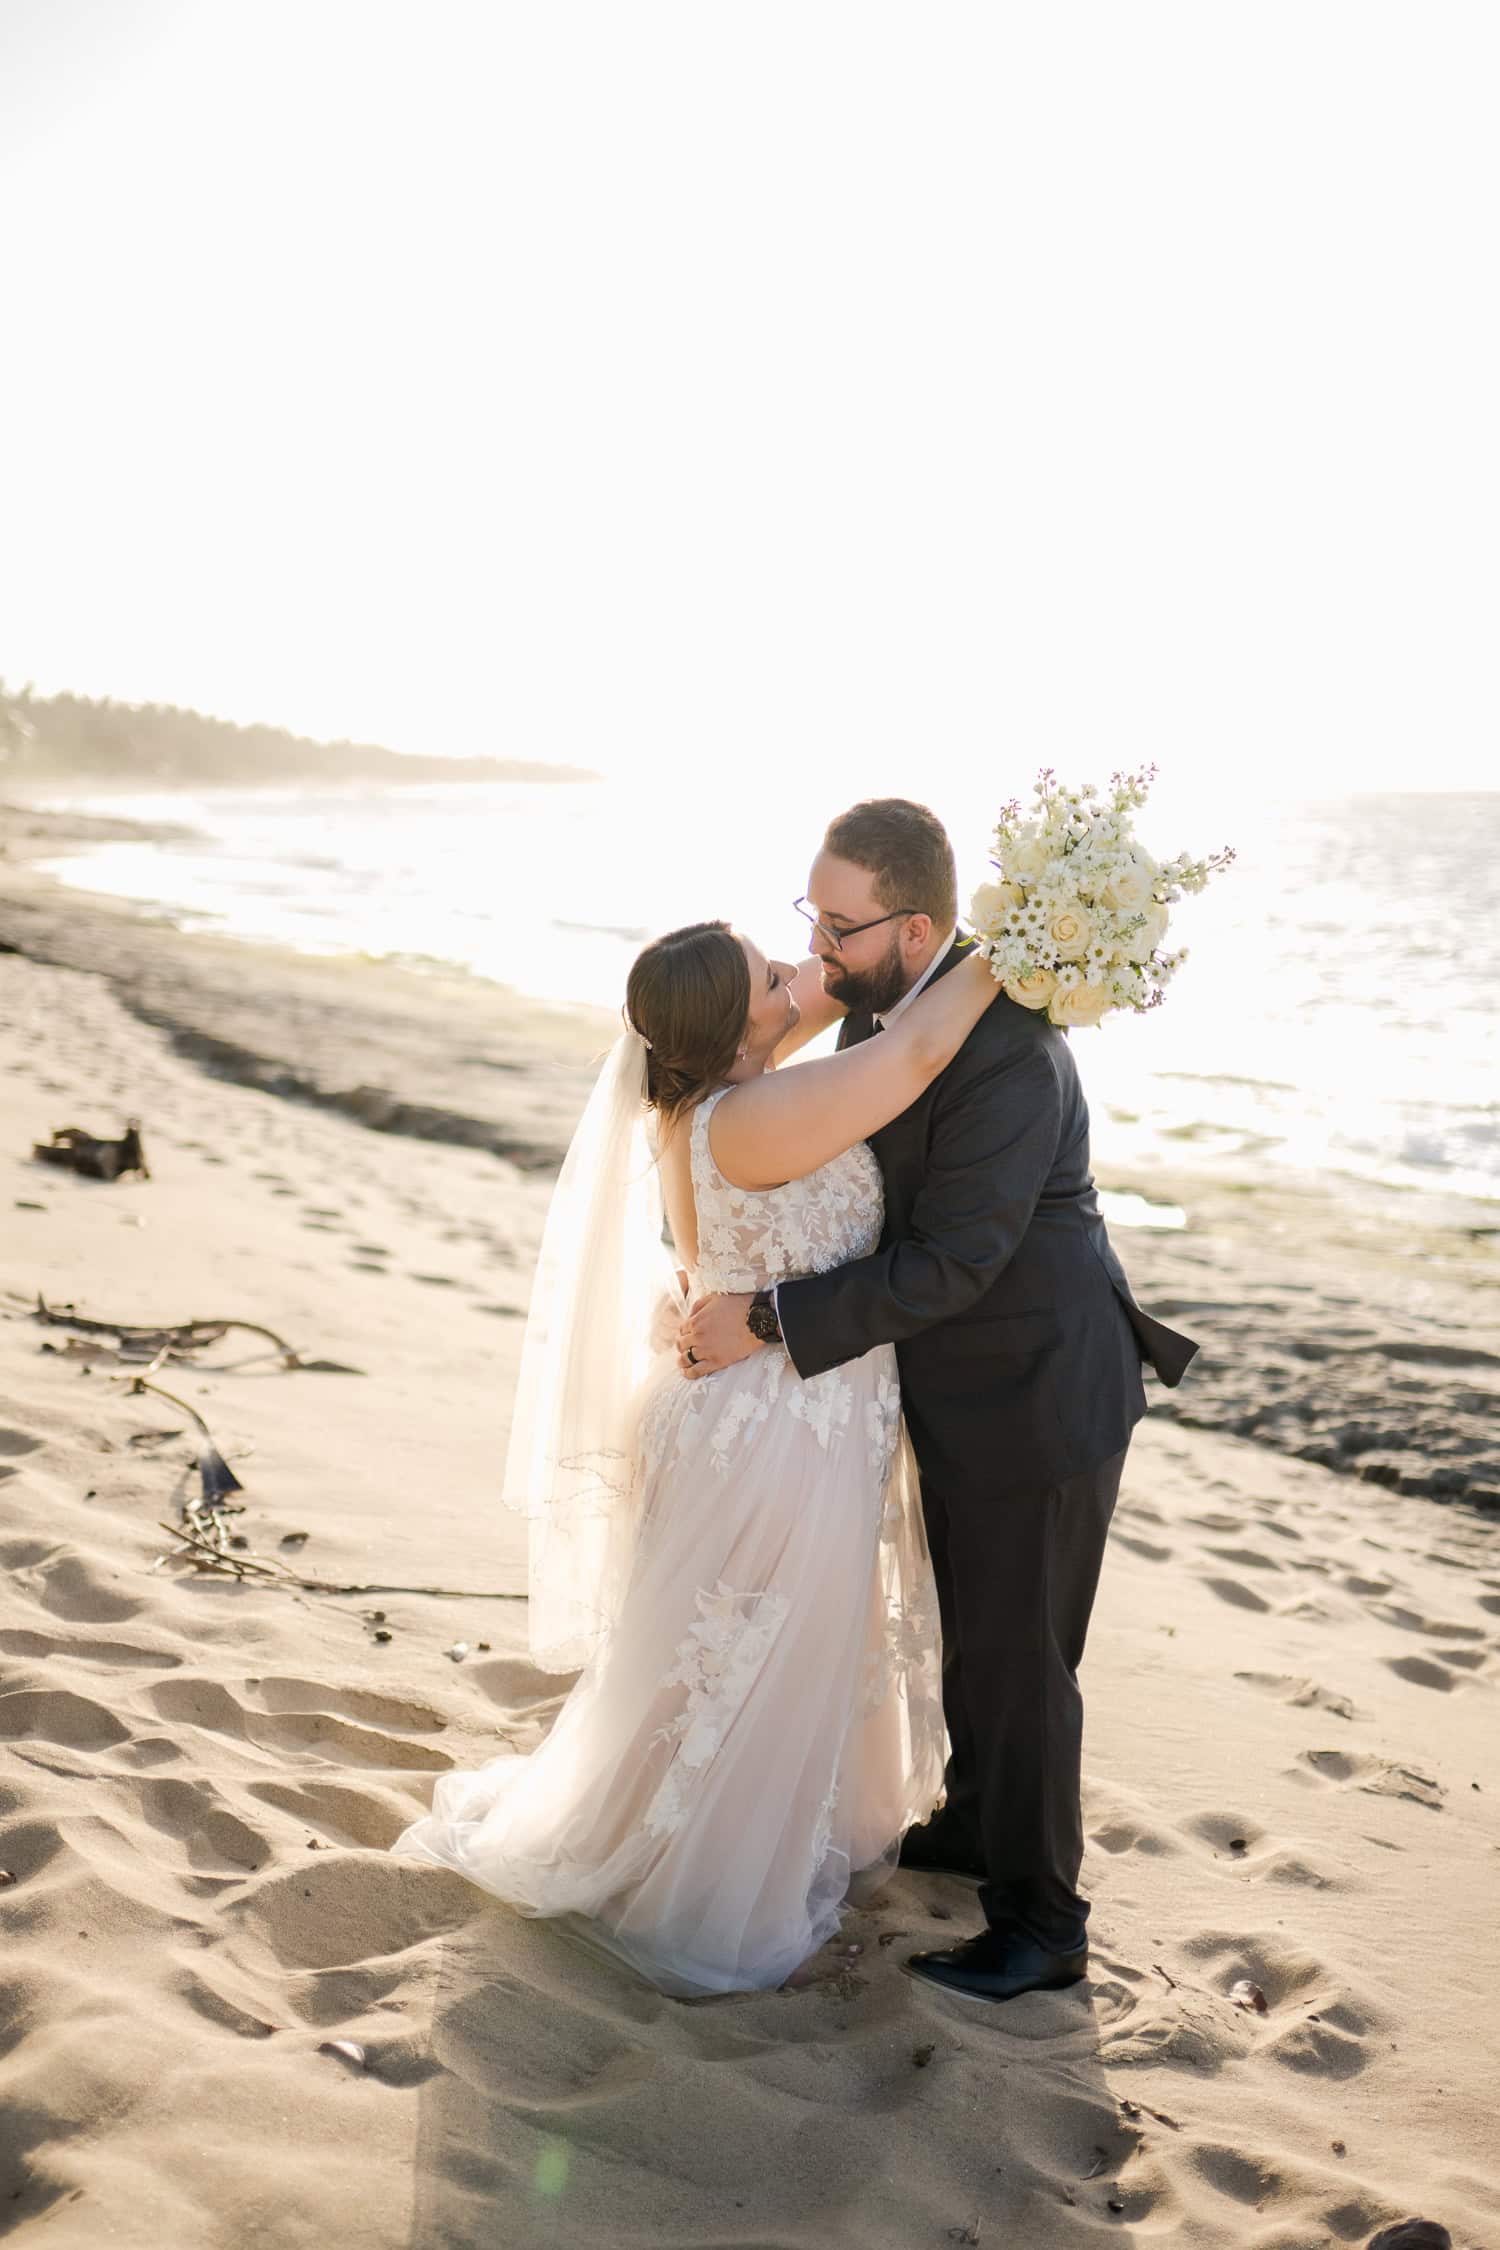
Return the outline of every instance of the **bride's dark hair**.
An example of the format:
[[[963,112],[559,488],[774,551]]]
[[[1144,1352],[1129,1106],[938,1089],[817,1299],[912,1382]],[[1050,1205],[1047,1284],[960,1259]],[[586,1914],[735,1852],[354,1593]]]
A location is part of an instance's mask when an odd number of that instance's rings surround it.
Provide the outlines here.
[[[744,950],[726,922],[697,923],[664,935],[646,948],[632,965],[627,984],[625,1019],[648,1043],[647,1100],[666,1122],[676,1118],[730,1076],[749,1014],[752,982]]]

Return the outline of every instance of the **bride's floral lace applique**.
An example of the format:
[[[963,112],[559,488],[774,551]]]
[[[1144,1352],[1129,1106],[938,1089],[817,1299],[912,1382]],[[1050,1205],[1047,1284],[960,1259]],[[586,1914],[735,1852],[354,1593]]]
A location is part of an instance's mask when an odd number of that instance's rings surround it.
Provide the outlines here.
[[[902,1408],[899,1381],[883,1376],[878,1383],[875,1396],[866,1403],[866,1417],[869,1440],[871,1470],[883,1482],[888,1478],[899,1438]]]
[[[647,1811],[644,1824],[652,1834],[669,1834],[686,1816],[688,1791],[694,1776],[710,1760],[761,1673],[791,1606],[788,1598],[769,1591],[737,1593],[720,1580],[711,1593],[698,1592],[699,1619],[678,1648],[675,1667],[665,1675],[663,1685],[682,1685],[688,1690],[681,1712],[652,1738],[672,1745],[672,1761]]]
[[[832,1846],[833,1818],[840,1792],[839,1782],[836,1776],[820,1806],[815,1823],[811,1850],[810,1873],[815,1880]]]
[[[698,1280],[706,1291],[734,1294],[752,1292],[804,1274],[826,1271],[876,1248],[883,1222],[883,1189],[878,1164],[867,1144],[860,1142],[804,1178],[767,1192],[741,1189],[724,1179],[713,1160],[708,1137],[712,1112],[730,1089],[725,1087],[699,1104],[691,1128],[691,1160],[699,1239]]]
[[[833,1438],[848,1427],[853,1405],[853,1386],[835,1370],[830,1370],[805,1382],[791,1392],[787,1402],[789,1410],[810,1427],[826,1452]]]
[[[941,1764],[943,1732],[940,1662],[940,1620],[935,1589],[930,1573],[922,1573],[908,1585],[904,1602],[886,1602],[883,1631],[867,1657],[864,1709],[867,1716],[879,1709],[894,1690],[903,1689],[914,1732],[931,1729]]]
[[[788,1364],[785,1355],[778,1351],[772,1355],[763,1386],[753,1390],[747,1386],[735,1391],[716,1419],[710,1437],[709,1452],[712,1465],[722,1476],[729,1472],[737,1444],[748,1431],[766,1421],[779,1399]]]
[[[657,1388],[648,1398],[642,1413],[638,1435],[642,1479],[654,1478],[664,1462],[669,1438],[679,1436],[674,1415],[681,1410],[674,1392],[663,1385]]]

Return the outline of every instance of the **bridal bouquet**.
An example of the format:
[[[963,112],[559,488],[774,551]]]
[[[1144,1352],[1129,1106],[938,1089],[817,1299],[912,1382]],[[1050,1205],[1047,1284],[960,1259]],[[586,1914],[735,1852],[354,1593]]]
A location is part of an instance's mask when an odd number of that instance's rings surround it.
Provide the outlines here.
[[[1187,953],[1164,950],[1171,907],[1234,861],[1232,848],[1197,861],[1185,855],[1159,863],[1136,841],[1132,815],[1146,801],[1156,768],[1112,776],[1108,793],[1087,782],[1077,789],[1060,786],[1052,769],[1042,770],[1033,792],[1036,803],[1028,813],[1014,800],[1004,808],[994,834],[991,857],[998,879],[979,886],[969,914],[981,948],[1008,997],[1066,1027],[1093,1025],[1119,1007],[1142,1012],[1158,1005]]]

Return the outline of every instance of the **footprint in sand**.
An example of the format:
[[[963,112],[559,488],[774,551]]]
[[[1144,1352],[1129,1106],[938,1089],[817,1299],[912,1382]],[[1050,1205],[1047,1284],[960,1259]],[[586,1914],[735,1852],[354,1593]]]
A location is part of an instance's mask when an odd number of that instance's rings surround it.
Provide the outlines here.
[[[383,1792],[333,1782],[309,1781],[296,1785],[273,1781],[250,1783],[249,1795],[293,1817],[300,1825],[316,1833],[322,1840],[344,1847],[364,1847],[385,1851],[413,1817],[412,1800],[392,1792]]]
[[[1388,1669],[1401,1678],[1413,1684],[1442,1692],[1452,1692],[1460,1683],[1442,1665],[1419,1656],[1409,1656],[1385,1660]]]
[[[291,1675],[252,1678],[245,1682],[247,1700],[268,1712],[327,1710],[368,1723],[415,1733],[443,1731],[448,1720],[436,1707],[421,1701],[357,1687],[337,1688]]]
[[[1180,1849],[1170,1838],[1149,1825],[1127,1819],[1112,1821],[1089,1832],[1089,1842],[1114,1855],[1135,1851],[1147,1856],[1174,1856]]]
[[[1181,1824],[1183,1833],[1205,1843],[1217,1854],[1232,1854],[1237,1859],[1266,1840],[1266,1833],[1257,1823],[1242,1816],[1219,1813],[1205,1813]],[[1241,1851],[1232,1849],[1238,1845]]]
[[[0,1426],[0,1457],[17,1458],[27,1456],[43,1447],[46,1441],[22,1430]]]
[[[1245,1979],[1260,1987],[1268,2006],[1264,2018],[1246,2014],[1246,2021],[1259,2031],[1258,2047],[1269,2059],[1298,2072],[1342,2079],[1357,2075],[1368,2065],[1367,2038],[1384,2027],[1387,2020],[1373,2004],[1354,1997],[1325,1963],[1267,1932],[1234,1935],[1206,1930],[1188,1941],[1184,1951],[1204,1964],[1211,1983],[1227,2001],[1237,1983]]]
[[[144,1605],[140,1598],[115,1591],[99,1568],[80,1556],[63,1553],[41,1569],[41,1602],[48,1611],[65,1619],[97,1624],[117,1622],[136,1616]]]
[[[1300,1754],[1299,1767],[1318,1779],[1342,1787],[1354,1787],[1365,1793],[1407,1800],[1430,1809],[1442,1810],[1445,1791],[1439,1782],[1412,1769],[1372,1756],[1359,1756],[1335,1750],[1309,1750]]]
[[[64,1688],[52,1688],[44,1690],[17,1689],[0,1697],[0,1738],[16,1741],[28,1739],[77,1750],[94,1751],[112,1748],[129,1740],[129,1730],[104,1706]]]
[[[1201,1581],[1223,1601],[1239,1608],[1258,1613],[1268,1613],[1271,1607],[1270,1603],[1252,1589],[1235,1580],[1221,1577],[1205,1577]]]
[[[0,1545],[0,1567],[23,1577],[42,1606],[61,1618],[90,1623],[112,1623],[135,1616],[143,1605],[141,1599],[114,1591],[97,1567],[53,1542],[22,1539]]]
[[[162,1719],[187,1723],[280,1755],[306,1753],[330,1764],[350,1764],[377,1769],[448,1770],[455,1761],[430,1743],[389,1732],[385,1724],[366,1724],[334,1707],[340,1702],[382,1705],[387,1699],[346,1690],[342,1697],[320,1685],[296,1682],[272,1683],[290,1692],[242,1701],[221,1682],[202,1678],[179,1678],[157,1684],[146,1691],[146,1699]],[[394,1707],[404,1713],[425,1707],[401,1704]],[[432,1721],[416,1721],[424,1733]]]
[[[1112,1535],[1115,1544],[1150,1561],[1160,1562],[1170,1559],[1174,1551],[1171,1547],[1129,1535],[1116,1529]]]
[[[34,1631],[9,1630],[0,1632],[0,1650],[15,1656],[58,1657],[74,1662],[96,1664],[106,1668],[167,1670],[179,1665],[183,1660],[177,1653],[108,1640],[64,1639]]]
[[[22,1820],[7,1827],[5,1834],[5,1864],[20,1881],[27,1882],[69,1848],[55,1821]],[[23,2010],[0,2036],[0,2053],[31,2028]],[[13,1971],[19,1964],[13,1954],[7,1966]]]
[[[1282,2194],[1286,2185],[1283,2173],[1271,2160],[1249,2156],[1228,2146],[1209,2144],[1192,2150],[1188,2160],[1192,2167],[1209,2186],[1230,2200],[1259,2209],[1269,2200]]]
[[[1120,1501],[1115,1512],[1117,1520],[1136,1520],[1160,1527],[1165,1526],[1166,1518],[1155,1508],[1143,1501]]]
[[[1327,1689],[1315,1681],[1291,1675],[1266,1674],[1254,1671],[1236,1671],[1234,1677],[1292,1706],[1319,1708],[1346,1720],[1353,1720],[1356,1714],[1350,1698]]]
[[[1460,1623],[1432,1619],[1395,1603],[1377,1602],[1370,1605],[1371,1613],[1382,1621],[1407,1631],[1417,1632],[1433,1640],[1478,1641],[1485,1638],[1484,1629]]]
[[[438,1934],[460,1926],[484,1910],[478,1893],[458,1874],[381,1853],[353,1852],[346,1854],[305,1854],[306,1862],[267,1877],[229,1904],[228,1914],[244,1921],[286,1967],[301,1970],[368,1971],[373,1957],[398,1955]],[[494,1992],[474,1995],[486,2008],[493,2025]]]
[[[1352,2195],[1333,2170],[1324,2172],[1280,2154],[1272,2158],[1220,2143],[1205,2143],[1187,2152],[1187,2164],[1209,2187],[1229,2201],[1259,2213],[1278,2212],[1291,2226],[1276,2225],[1264,2236],[1257,2230],[1254,2241],[1280,2244],[1310,2241],[1315,2230],[1319,2240],[1365,2241],[1380,2223],[1385,2208],[1366,2198]]]
[[[263,1867],[271,1856],[271,1842],[264,1832],[248,1824],[224,1803],[210,1783],[165,1777],[133,1783],[141,1816],[153,1830],[177,1844],[192,1875],[236,1882]]]
[[[1206,1551],[1218,1559],[1243,1567],[1276,1571],[1284,1567],[1277,1559],[1254,1549],[1239,1547],[1223,1547],[1210,1545]]]
[[[241,2037],[269,2038],[278,2027],[269,2022],[263,2013],[264,2003],[259,1994],[247,1987],[238,2001],[219,1988],[219,1983],[211,1982],[199,1964],[179,1964],[167,1973],[166,1988],[204,2019]],[[235,1973],[222,1962],[215,1962],[213,1974],[219,1981],[229,1981]]]
[[[1336,1887],[1334,1879],[1290,1849],[1276,1843],[1257,1823],[1239,1816],[1211,1813],[1196,1817],[1182,1826],[1183,1834],[1208,1846],[1212,1857],[1227,1870],[1242,1871],[1253,1881],[1267,1881],[1293,1887],[1320,1889]]]

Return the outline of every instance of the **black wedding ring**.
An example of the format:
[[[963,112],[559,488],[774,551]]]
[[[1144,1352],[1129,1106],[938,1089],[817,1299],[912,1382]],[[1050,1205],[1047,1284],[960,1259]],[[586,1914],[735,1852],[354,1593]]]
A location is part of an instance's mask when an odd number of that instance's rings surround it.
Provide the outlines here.
[[[691,1345],[686,1350],[685,1357],[688,1365],[697,1365],[697,1355],[695,1350]]]

